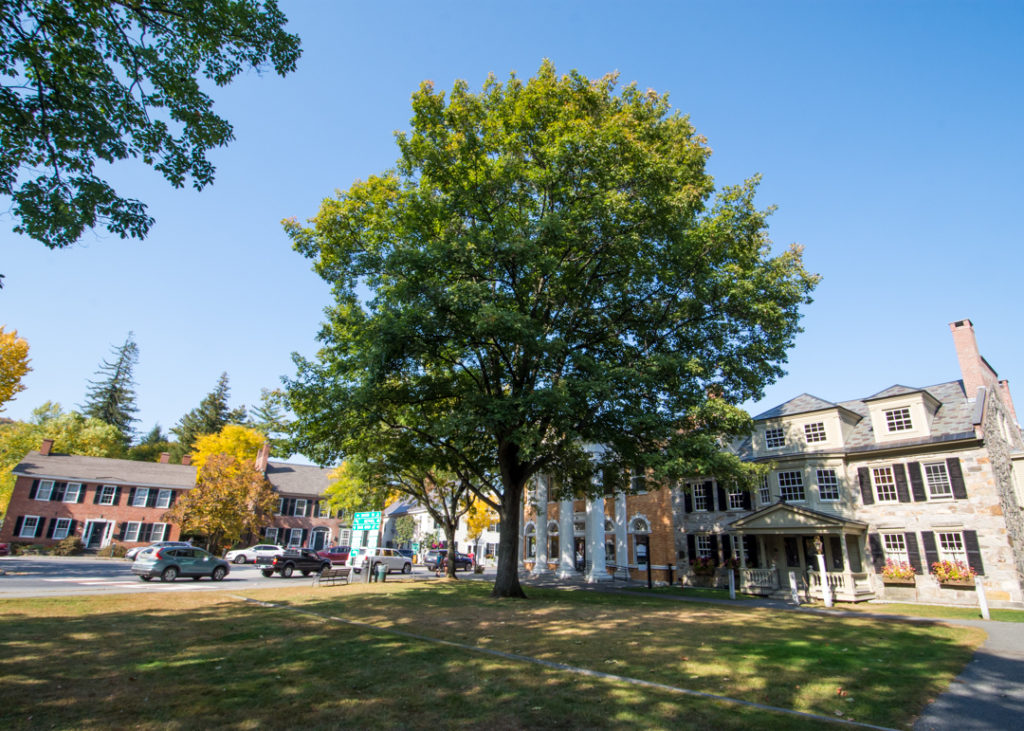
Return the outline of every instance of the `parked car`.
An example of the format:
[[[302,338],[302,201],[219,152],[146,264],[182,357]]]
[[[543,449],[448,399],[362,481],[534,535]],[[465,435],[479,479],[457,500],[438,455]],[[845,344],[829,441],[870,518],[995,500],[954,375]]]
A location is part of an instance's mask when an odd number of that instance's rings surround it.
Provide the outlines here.
[[[400,554],[412,560],[415,554],[415,552],[411,549],[406,549],[400,548],[396,549]]]
[[[132,565],[131,571],[146,582],[157,576],[164,582],[174,581],[178,576],[190,577],[195,580],[208,576],[215,581],[220,581],[229,573],[230,567],[228,562],[211,554],[204,550],[190,546],[165,546],[141,552]]]
[[[9,555],[10,548],[8,543],[0,543],[0,556],[4,556]]]
[[[384,548],[371,549],[361,548],[352,548],[349,562],[355,572],[360,574],[362,569],[368,566],[374,571],[379,564],[385,564],[388,568],[388,572],[397,571],[408,574],[412,572],[412,560],[398,552],[398,549]]]
[[[351,550],[350,546],[329,546],[317,552],[320,557],[328,559],[334,564],[339,565],[345,565],[349,558]]]
[[[425,556],[425,566],[430,570],[438,570],[439,565],[447,556],[447,551],[446,549],[428,551]],[[460,553],[456,553],[455,560],[455,570],[472,570],[474,562],[467,554]]]
[[[285,578],[290,578],[295,571],[300,571],[305,576],[331,568],[331,560],[320,557],[313,549],[298,549],[296,550],[288,550],[279,555],[267,555],[257,558],[256,565],[265,577],[271,577],[274,573],[278,573]]]
[[[258,544],[247,548],[234,549],[227,552],[224,557],[227,561],[237,564],[245,564],[249,562],[256,562],[260,556],[270,556],[281,555],[286,550],[279,545],[269,544]]]
[[[157,549],[163,547],[191,547],[191,543],[179,541],[158,541],[145,546],[139,546],[128,549],[125,555],[125,559],[132,560],[137,558],[140,553],[149,549]]]

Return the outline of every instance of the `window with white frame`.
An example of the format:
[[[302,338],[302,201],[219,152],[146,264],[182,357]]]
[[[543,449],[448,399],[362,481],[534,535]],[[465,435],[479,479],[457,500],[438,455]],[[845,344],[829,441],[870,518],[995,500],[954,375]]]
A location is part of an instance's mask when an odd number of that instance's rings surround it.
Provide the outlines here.
[[[281,515],[283,511],[284,502],[284,498],[279,498],[275,512],[276,515]]]
[[[146,507],[149,493],[149,488],[136,488],[131,505],[134,507]]]
[[[710,558],[712,555],[710,536],[706,535],[697,535],[695,538],[695,547],[697,554],[697,558]]]
[[[912,430],[913,426],[911,418],[909,407],[901,407],[894,409],[884,411],[887,429],[890,432],[894,432]]]
[[[872,474],[876,492],[878,502],[894,502],[898,501],[898,495],[893,472],[891,467],[882,467],[872,468]]]
[[[709,485],[705,483],[693,483],[692,487],[693,501],[693,507],[694,511],[707,511],[709,508]]]
[[[947,465],[943,462],[924,464],[924,471],[930,497],[934,499],[949,498],[953,496],[952,489],[947,470]]]
[[[962,532],[940,532],[936,534],[940,559],[942,560],[967,564],[967,557],[964,545]]]
[[[804,487],[802,479],[802,473],[799,471],[782,471],[778,473],[778,479],[780,498],[786,501],[805,501],[805,496]]]
[[[276,544],[278,543],[278,535],[279,529],[276,527],[268,527],[265,532],[265,539],[267,543]]]
[[[536,556],[536,528],[534,524],[531,523],[526,526],[524,533],[526,541],[526,558],[532,558]]]
[[[153,523],[150,541],[161,541],[166,539],[168,526],[166,523]]]
[[[71,518],[59,518],[55,520],[53,531],[52,538],[56,540],[61,540],[67,538],[70,530],[71,522]]]
[[[64,493],[63,502],[74,503],[78,501],[82,487],[81,483],[68,483]]]
[[[834,469],[816,469],[816,475],[820,500],[832,502],[840,500],[839,485],[837,475]]]
[[[306,516],[307,500],[303,499],[295,499],[295,505],[293,515],[295,516],[304,517]]]
[[[762,475],[760,480],[759,497],[760,503],[765,506],[771,502],[771,496],[770,485],[768,475]]]
[[[156,502],[156,507],[161,508],[166,508],[170,507],[173,491],[169,489],[160,489],[158,492]]]
[[[301,547],[302,539],[302,528],[294,528],[289,530],[288,543],[288,548],[297,548]]]
[[[900,533],[894,533],[890,534],[882,534],[883,546],[885,557],[896,563],[904,563],[909,562],[909,558],[904,534]]]
[[[39,516],[24,516],[18,536],[24,538],[34,538],[40,525],[41,519]]]
[[[133,522],[135,521],[126,523],[126,526],[124,536],[124,541],[129,542],[133,542],[138,541],[141,522]]]
[[[104,505],[113,505],[116,494],[116,486],[104,485],[100,488],[100,495],[99,504]]]
[[[729,491],[727,501],[729,510],[735,510],[744,509],[744,497],[745,491],[741,490],[736,490],[734,491]]]
[[[823,422],[816,422],[804,425],[805,438],[808,443],[821,442],[827,440],[825,429]]]
[[[765,443],[767,448],[771,449],[780,448],[785,445],[785,435],[784,430],[780,427],[770,427],[765,429]]]
[[[54,485],[54,481],[46,480],[39,483],[37,491],[36,490],[35,500],[40,501],[49,501],[51,497]]]

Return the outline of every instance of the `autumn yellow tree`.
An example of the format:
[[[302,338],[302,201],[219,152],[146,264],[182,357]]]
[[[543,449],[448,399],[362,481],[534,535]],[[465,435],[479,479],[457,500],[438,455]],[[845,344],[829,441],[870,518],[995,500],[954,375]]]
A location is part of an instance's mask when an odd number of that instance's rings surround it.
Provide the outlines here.
[[[256,469],[254,460],[239,460],[227,454],[213,454],[208,457],[199,471],[195,487],[175,502],[174,506],[164,514],[164,520],[180,524],[182,532],[199,534],[206,537],[208,550],[218,553],[226,546],[239,542],[243,536],[249,538],[269,522],[277,500],[265,475]]]
[[[219,432],[200,436],[194,443],[193,457],[192,461],[199,471],[211,457],[222,454],[234,457],[238,464],[254,460],[258,451],[266,441],[265,435],[254,429],[238,425],[229,424],[223,427]]]
[[[26,340],[18,337],[17,331],[5,332],[4,327],[0,325],[0,411],[4,410],[3,405],[26,387],[20,381],[30,369],[28,355],[29,346]]]
[[[498,513],[486,503],[481,500],[478,500],[473,502],[467,515],[467,538],[475,545],[489,525],[498,521]],[[479,554],[476,561],[480,560]]]

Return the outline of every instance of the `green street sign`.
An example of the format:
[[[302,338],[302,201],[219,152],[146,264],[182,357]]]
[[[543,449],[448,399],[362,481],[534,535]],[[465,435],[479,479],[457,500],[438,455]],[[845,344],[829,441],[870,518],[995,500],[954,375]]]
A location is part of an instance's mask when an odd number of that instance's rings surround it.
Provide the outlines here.
[[[382,511],[368,511],[366,512],[358,512],[353,514],[352,530],[379,530],[381,523]]]

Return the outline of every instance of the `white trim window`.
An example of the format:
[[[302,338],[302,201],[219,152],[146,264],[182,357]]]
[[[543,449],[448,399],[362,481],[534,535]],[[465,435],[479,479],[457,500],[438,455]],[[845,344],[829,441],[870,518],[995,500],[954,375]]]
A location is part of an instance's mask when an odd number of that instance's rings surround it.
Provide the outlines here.
[[[293,528],[289,530],[288,543],[287,548],[300,548],[302,543],[302,534],[303,532],[301,528]]]
[[[761,476],[759,492],[759,500],[762,505],[768,505],[771,501],[771,492],[768,474]]]
[[[56,518],[53,529],[52,538],[56,540],[66,539],[70,531],[71,522],[71,518]]]
[[[886,558],[891,560],[896,563],[909,563],[909,556],[904,534],[900,533],[882,534],[883,547]]]
[[[900,407],[894,409],[886,410],[884,413],[887,429],[890,433],[895,432],[912,430],[913,426],[909,407]]]
[[[34,499],[38,501],[50,501],[55,483],[51,480],[44,480],[39,483]]]
[[[270,527],[266,529],[264,537],[266,542],[272,544],[278,544],[278,535],[279,529],[276,527]]]
[[[694,511],[706,512],[709,508],[709,483],[693,483],[692,494],[693,492],[693,507]]]
[[[813,422],[804,425],[805,440],[809,443],[822,442],[828,440],[823,422]]]
[[[168,524],[164,523],[153,523],[150,540],[154,542],[165,540],[168,532]]]
[[[124,542],[137,542],[139,539],[139,534],[141,527],[141,522],[134,521],[126,523],[124,538]]]
[[[170,507],[173,491],[170,489],[159,489],[155,505],[158,508],[168,508]]]
[[[923,464],[925,477],[928,487],[930,499],[945,499],[953,497],[952,487],[950,482],[946,464],[943,462]]]
[[[802,478],[802,473],[799,471],[780,471],[778,474],[778,481],[780,498],[788,502],[798,502],[805,501],[805,493]]]
[[[729,510],[739,510],[744,509],[744,498],[745,490],[737,490],[727,492],[727,501]]]
[[[766,448],[773,449],[782,448],[785,444],[785,431],[780,427],[767,427],[764,432]]]
[[[100,494],[99,504],[104,505],[113,505],[116,494],[116,487],[111,485],[104,485],[99,488]]]
[[[149,493],[149,488],[136,488],[131,505],[134,507],[146,507]]]
[[[276,515],[282,515],[284,506],[284,498],[278,498],[277,507],[274,513]]]
[[[70,503],[74,503],[78,502],[82,487],[82,483],[68,483],[66,487],[63,499],[63,502]]]
[[[966,565],[968,562],[962,532],[936,532],[937,544],[940,560],[955,562],[959,562]]]
[[[697,558],[711,558],[712,556],[711,540],[709,535],[697,535],[695,538],[695,547],[697,555]]]
[[[35,538],[41,523],[41,517],[37,516],[27,515],[23,517],[18,537],[25,538]]]
[[[892,468],[888,466],[872,468],[872,475],[876,493],[876,498],[878,502],[898,502],[898,494]]]
[[[838,479],[835,469],[816,469],[816,476],[820,500],[826,502],[835,502],[840,500],[840,495]]]
[[[307,499],[296,499],[295,502],[293,515],[299,517],[306,517],[307,507]]]

